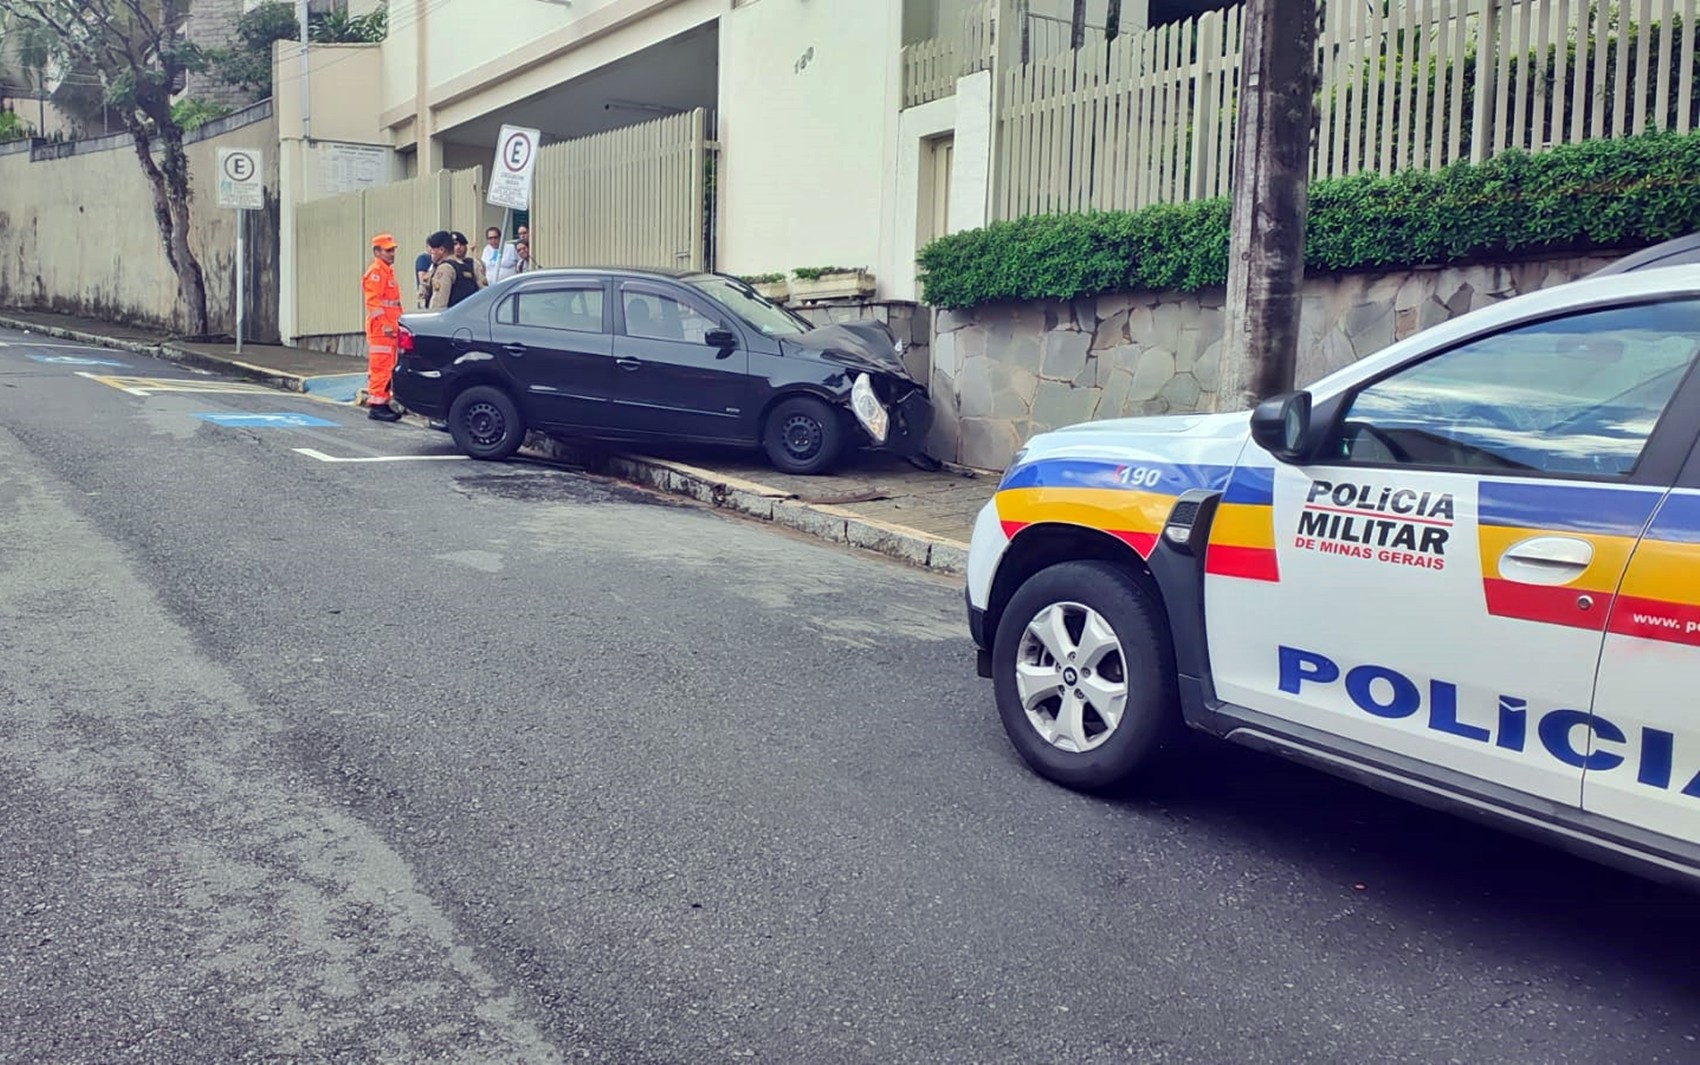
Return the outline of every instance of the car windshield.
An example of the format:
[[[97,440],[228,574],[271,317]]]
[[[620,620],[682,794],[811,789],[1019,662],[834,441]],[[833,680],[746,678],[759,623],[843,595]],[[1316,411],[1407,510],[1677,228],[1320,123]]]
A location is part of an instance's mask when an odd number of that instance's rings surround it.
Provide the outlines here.
[[[714,275],[703,275],[687,279],[689,283],[732,312],[745,322],[768,336],[799,336],[815,327],[809,322],[766,299],[745,284],[726,277]]]

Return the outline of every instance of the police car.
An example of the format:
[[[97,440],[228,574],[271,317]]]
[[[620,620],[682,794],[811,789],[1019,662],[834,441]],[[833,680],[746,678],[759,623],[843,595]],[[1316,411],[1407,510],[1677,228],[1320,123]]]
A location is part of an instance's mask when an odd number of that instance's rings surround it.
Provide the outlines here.
[[[1185,726],[1310,763],[1421,802],[1488,818],[1655,876],[1700,879],[1700,446],[1700,266],[1676,266],[1586,279],[1509,300],[1431,328],[1299,391],[1271,398],[1252,412],[1091,422],[1036,436],[1015,458],[975,525],[968,565],[969,625],[1008,737],[1034,770],[1066,786],[1092,790],[1136,781],[1164,756]]]

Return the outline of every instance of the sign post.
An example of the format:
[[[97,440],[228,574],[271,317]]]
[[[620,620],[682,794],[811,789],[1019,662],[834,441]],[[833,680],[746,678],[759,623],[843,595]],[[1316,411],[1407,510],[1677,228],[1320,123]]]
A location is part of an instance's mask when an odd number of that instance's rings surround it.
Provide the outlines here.
[[[504,216],[504,237],[508,236],[507,227],[513,211],[530,209],[530,197],[540,138],[539,130],[504,125],[501,129],[494,163],[486,197],[488,204],[505,208],[507,212]]]
[[[236,354],[241,355],[245,310],[245,231],[248,211],[264,209],[264,190],[261,152],[254,149],[219,149],[218,157],[217,203],[222,208],[231,208],[237,210],[236,267]]]

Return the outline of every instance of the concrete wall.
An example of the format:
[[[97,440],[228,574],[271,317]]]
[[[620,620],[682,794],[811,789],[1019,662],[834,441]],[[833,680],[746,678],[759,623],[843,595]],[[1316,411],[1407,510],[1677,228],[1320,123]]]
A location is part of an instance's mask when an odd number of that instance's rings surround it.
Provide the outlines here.
[[[721,27],[720,224],[717,266],[732,273],[752,274],[823,265],[867,268],[878,275],[897,217],[891,177],[897,170],[898,115],[901,103],[901,3],[897,0],[760,0],[724,15]]]
[[[167,263],[153,215],[151,193],[127,136],[119,135],[39,150],[0,154],[0,306],[43,309],[177,329],[177,280]],[[232,335],[235,327],[235,253],[237,212],[215,206],[216,150],[235,146],[261,149],[266,167],[267,207],[248,218],[246,336],[260,341],[277,338],[278,280],[277,131],[268,102],[202,128],[188,148],[194,192],[191,243],[205,271],[212,331]]]
[[[533,0],[481,0],[477,3],[427,3],[422,70],[417,0],[400,0],[392,6],[390,35],[383,45],[379,118],[399,149],[416,148],[423,133],[416,118],[421,94],[425,99],[424,134],[430,138],[430,169],[441,169],[434,138],[444,130],[492,114],[716,18],[730,10],[731,0],[574,0],[570,7]]]
[[[987,469],[1002,469],[1026,438],[1043,431],[1087,420],[1210,410],[1218,380],[1224,324],[1222,289],[1194,293],[1140,292],[1061,302],[1003,303],[936,315],[931,388],[935,406],[935,426],[929,449],[935,457]],[[1423,328],[1516,295],[1576,279],[1619,257],[1615,254],[1433,269],[1313,276],[1305,281],[1297,382],[1301,387]]]

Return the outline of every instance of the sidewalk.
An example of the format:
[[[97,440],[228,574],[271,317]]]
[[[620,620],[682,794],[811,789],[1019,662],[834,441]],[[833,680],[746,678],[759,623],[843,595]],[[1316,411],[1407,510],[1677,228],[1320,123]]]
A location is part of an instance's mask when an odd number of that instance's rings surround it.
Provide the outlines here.
[[[679,446],[651,449],[639,454],[560,440],[533,433],[524,453],[698,500],[834,542],[876,551],[922,567],[953,574],[965,573],[967,547],[975,515],[996,488],[998,473],[954,468],[926,473],[902,460],[872,452],[856,454],[834,476],[804,477],[781,474],[764,463],[760,455],[728,449]],[[245,343],[239,357],[232,344],[178,342],[147,330],[45,312],[0,310],[0,326],[152,356],[333,401],[352,403],[364,380],[364,362],[350,357],[301,349]]]

